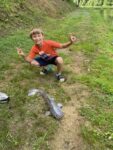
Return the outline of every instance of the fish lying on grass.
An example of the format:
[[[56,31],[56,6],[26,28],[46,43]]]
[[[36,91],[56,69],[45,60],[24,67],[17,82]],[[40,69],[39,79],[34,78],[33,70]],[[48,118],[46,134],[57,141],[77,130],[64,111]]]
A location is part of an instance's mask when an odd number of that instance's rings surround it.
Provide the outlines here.
[[[50,109],[50,114],[51,114],[57,119],[61,119],[64,115],[61,109],[62,108],[62,104],[59,103],[59,104],[56,103],[54,99],[54,98],[49,95],[44,91],[39,89],[31,89],[30,91],[29,89],[28,96],[30,96],[38,94],[42,96],[45,101],[48,105]]]

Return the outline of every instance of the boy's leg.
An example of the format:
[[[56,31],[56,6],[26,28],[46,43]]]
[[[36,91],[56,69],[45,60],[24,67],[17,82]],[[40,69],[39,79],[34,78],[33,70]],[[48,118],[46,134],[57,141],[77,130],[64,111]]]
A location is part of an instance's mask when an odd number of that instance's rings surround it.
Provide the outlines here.
[[[63,61],[62,57],[57,57],[55,61],[57,68],[57,73],[61,74],[63,69]]]
[[[61,73],[62,75],[63,65],[63,61],[62,57],[57,57],[55,61],[57,68],[56,78],[61,82],[64,82],[66,80],[65,77],[62,76]]]
[[[31,61],[31,65],[33,65],[39,67],[40,67],[40,63],[38,61],[34,60]]]
[[[40,72],[41,75],[44,75],[48,73],[46,68],[45,67],[48,63],[41,58],[39,57],[35,58],[31,63],[31,65],[37,66],[42,68],[42,70]]]

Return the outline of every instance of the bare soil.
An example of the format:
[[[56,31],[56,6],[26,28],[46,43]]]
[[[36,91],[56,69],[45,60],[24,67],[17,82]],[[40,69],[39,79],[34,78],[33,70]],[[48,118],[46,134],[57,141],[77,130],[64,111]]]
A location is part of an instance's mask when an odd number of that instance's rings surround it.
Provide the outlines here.
[[[50,149],[53,150],[86,150],[86,147],[82,138],[81,133],[80,127],[85,123],[84,118],[79,114],[80,109],[85,102],[85,101],[89,96],[90,94],[87,86],[83,85],[79,83],[74,83],[70,85],[65,82],[60,86],[62,86],[64,90],[71,99],[67,104],[63,107],[64,117],[59,123],[59,127],[52,141],[50,141]],[[72,58],[74,63],[70,64],[71,65],[73,66],[71,70],[75,75],[83,73],[85,73],[85,69],[83,65],[84,63],[87,59],[83,54],[79,52],[74,55],[71,55],[74,57]],[[87,72],[87,69],[86,70]]]

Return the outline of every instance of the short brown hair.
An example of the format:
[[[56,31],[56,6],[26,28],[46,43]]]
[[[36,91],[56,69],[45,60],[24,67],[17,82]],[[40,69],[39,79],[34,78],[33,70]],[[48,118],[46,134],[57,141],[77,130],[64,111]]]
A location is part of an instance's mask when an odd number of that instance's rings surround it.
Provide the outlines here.
[[[41,34],[39,33],[43,34],[43,31],[42,30],[38,28],[34,28],[30,33],[31,34],[29,34],[31,39],[32,39],[32,35],[37,34]]]

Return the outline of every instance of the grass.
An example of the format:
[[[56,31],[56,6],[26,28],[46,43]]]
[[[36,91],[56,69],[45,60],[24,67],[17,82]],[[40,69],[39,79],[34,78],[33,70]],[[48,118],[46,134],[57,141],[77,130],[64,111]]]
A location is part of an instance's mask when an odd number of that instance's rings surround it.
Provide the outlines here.
[[[71,73],[65,68],[64,74],[70,76],[69,80],[67,82],[67,86],[70,84],[74,84],[75,82],[84,84],[88,86],[90,90],[91,94],[80,111],[80,114],[85,118],[86,122],[81,128],[82,134],[86,143],[91,150],[104,150],[113,148],[113,120],[113,80],[112,75],[113,61],[112,57],[113,53],[112,50],[113,46],[111,45],[113,38],[112,22],[108,24],[108,18],[104,18],[101,14],[99,10],[78,9],[74,12],[69,14],[61,19],[53,20],[55,19],[46,18],[46,21],[40,26],[44,29],[46,38],[54,40],[63,42],[67,41],[68,34],[74,32],[80,41],[76,44],[71,47],[73,55],[79,51],[83,53],[90,61],[86,66],[86,74],[77,74],[75,75],[72,71]],[[22,59],[18,57],[15,48],[18,47],[22,47],[27,54],[33,43],[29,38],[28,35],[31,27],[28,26],[26,29],[19,29],[8,36],[4,38],[0,38],[0,55],[1,59],[0,68],[0,91],[6,92],[10,97],[10,101],[8,104],[0,105],[0,149],[5,150],[10,150],[22,149],[26,148],[36,150],[50,150],[49,146],[48,141],[50,141],[53,137],[58,128],[59,124],[56,120],[51,117],[47,117],[43,114],[47,111],[47,107],[40,96],[29,97],[27,96],[29,88],[41,88],[46,90],[50,95],[54,96],[55,100],[64,104],[68,102],[70,98],[59,83],[54,79],[54,75],[52,73],[45,77],[39,76],[39,69],[32,67],[28,64]],[[75,62],[71,62],[71,55],[65,54],[61,51],[61,55],[64,59],[65,65],[70,64]],[[86,123],[90,122],[88,126]],[[89,73],[87,70],[89,68]]]

